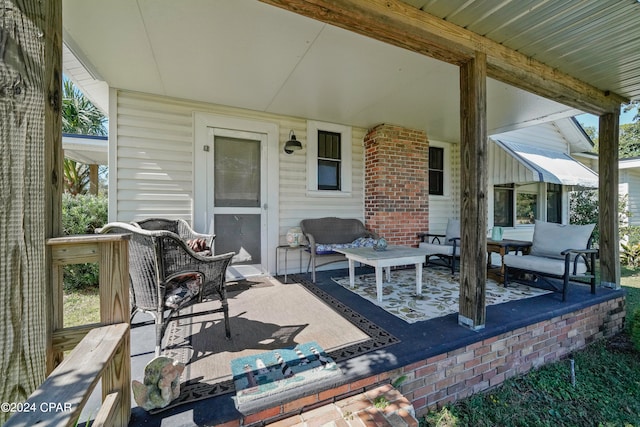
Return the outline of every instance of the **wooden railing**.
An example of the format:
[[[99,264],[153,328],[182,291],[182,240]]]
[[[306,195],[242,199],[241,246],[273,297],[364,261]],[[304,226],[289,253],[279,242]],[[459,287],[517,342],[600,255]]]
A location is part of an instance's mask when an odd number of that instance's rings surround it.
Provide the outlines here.
[[[24,411],[16,412],[4,426],[72,426],[79,418],[83,408],[98,381],[102,378],[102,405],[92,425],[97,426],[127,426],[131,411],[130,384],[131,380],[130,363],[128,236],[111,234],[61,237],[48,240],[47,244],[51,246],[52,272],[51,307],[49,311],[49,330],[47,356],[48,379],[20,406]],[[63,269],[66,264],[99,263],[100,301],[100,323],[63,328]],[[63,358],[66,350],[72,350],[68,358]]]

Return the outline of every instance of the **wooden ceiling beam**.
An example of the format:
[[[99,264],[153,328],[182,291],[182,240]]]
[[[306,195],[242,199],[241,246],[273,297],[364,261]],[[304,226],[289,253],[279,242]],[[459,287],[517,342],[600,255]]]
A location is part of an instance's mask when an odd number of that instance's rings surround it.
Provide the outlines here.
[[[597,115],[617,111],[621,104],[629,101],[624,97],[598,88],[473,32],[436,17],[399,0],[260,0],[261,2],[279,7],[304,16],[339,27],[452,64],[461,65],[474,57],[475,52],[481,52],[487,55],[487,76],[546,98]]]

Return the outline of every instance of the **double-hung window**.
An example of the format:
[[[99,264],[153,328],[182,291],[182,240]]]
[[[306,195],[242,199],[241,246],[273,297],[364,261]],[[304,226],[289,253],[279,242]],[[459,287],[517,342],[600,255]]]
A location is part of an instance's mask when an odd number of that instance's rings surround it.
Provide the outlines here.
[[[336,132],[331,132],[320,130],[318,132],[318,153],[317,157],[318,169],[317,177],[318,181],[318,190],[332,190],[337,191],[341,190],[341,134]]]
[[[352,139],[350,127],[336,124],[313,121],[307,121],[307,145],[308,189],[311,194],[324,195],[336,195],[351,193],[351,161]]]
[[[444,155],[444,148],[438,147],[429,147],[428,161],[429,163],[429,195],[444,195],[445,172],[444,167],[445,162]]]

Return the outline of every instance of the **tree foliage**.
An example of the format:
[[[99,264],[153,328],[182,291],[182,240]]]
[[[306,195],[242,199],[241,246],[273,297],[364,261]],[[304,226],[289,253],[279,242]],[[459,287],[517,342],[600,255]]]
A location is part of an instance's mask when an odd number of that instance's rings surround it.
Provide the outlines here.
[[[62,118],[62,129],[64,133],[103,136],[108,133],[105,126],[106,118],[99,109],[92,104],[69,80],[64,80],[63,85]],[[83,164],[68,158],[64,158],[64,179],[65,191],[74,195],[88,193],[90,185],[90,169],[89,165]]]
[[[599,229],[598,225],[599,217],[598,190],[586,190],[582,191],[570,192],[570,224],[596,224],[593,233],[593,241],[595,245],[599,240]]]
[[[636,101],[633,101],[623,107],[623,112],[636,111],[631,123],[621,124],[619,130],[619,158],[622,159],[627,158],[640,157],[640,102]],[[594,143],[594,152],[598,153],[598,132],[596,128],[591,126],[584,126],[584,130]]]
[[[62,224],[64,235],[94,234],[96,229],[103,226],[107,223],[108,217],[108,203],[105,197],[83,194],[73,195],[69,193],[64,193],[62,200]],[[97,263],[89,263],[87,264],[73,264],[65,266],[64,271],[64,286],[65,290],[81,289],[89,287],[94,287],[98,286],[99,271]]]
[[[106,119],[100,110],[96,107],[75,87],[71,81],[65,80],[63,84],[62,119],[62,132],[67,133],[102,136],[108,135],[105,125]]]

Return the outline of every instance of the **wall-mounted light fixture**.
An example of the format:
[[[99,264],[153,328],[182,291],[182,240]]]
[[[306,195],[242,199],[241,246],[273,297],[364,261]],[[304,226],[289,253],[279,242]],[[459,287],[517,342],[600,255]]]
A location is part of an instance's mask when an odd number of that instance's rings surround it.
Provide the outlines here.
[[[301,150],[302,146],[301,142],[297,140],[293,130],[291,130],[289,134],[289,140],[285,143],[284,148],[284,152],[288,154],[292,154],[294,151]]]

